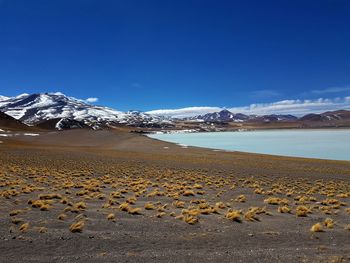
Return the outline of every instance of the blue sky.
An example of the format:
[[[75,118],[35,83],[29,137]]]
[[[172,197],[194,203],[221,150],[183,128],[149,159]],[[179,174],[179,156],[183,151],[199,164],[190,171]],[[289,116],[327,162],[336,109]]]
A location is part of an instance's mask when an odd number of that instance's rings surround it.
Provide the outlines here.
[[[235,1],[177,0],[142,0],[138,1],[78,0],[43,1],[35,0],[0,0],[0,95],[11,96],[26,93],[59,91],[70,96],[84,99],[90,97],[99,98],[96,103],[122,110],[136,109],[141,110],[167,109],[197,106],[208,106],[238,108],[253,104],[264,105],[281,101],[298,101],[324,99],[348,101],[350,94],[350,1],[344,0],[254,0]]]

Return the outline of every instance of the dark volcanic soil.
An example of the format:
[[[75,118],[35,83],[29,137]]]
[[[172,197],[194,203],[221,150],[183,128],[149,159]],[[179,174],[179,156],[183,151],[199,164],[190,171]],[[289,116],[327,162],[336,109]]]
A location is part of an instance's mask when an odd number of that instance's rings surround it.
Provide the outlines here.
[[[344,262],[350,259],[350,230],[344,229],[350,225],[350,162],[329,161],[250,154],[221,152],[191,147],[185,149],[175,145],[124,132],[75,130],[75,131],[42,133],[38,137],[22,136],[1,139],[0,152],[0,262],[209,262]],[[75,223],[84,223],[81,232],[71,233],[70,226]],[[317,223],[321,223],[323,232],[311,232],[310,228]],[[288,207],[290,213],[279,213],[278,207]],[[239,215],[235,220],[227,218],[234,211]],[[325,226],[326,218],[332,219],[333,225]],[[306,214],[297,214],[300,209],[307,209]]]

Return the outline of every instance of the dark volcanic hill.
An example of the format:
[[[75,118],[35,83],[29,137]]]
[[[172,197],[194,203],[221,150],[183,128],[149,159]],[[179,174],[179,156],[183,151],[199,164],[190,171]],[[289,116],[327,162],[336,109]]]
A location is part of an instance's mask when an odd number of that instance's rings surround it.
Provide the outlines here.
[[[37,127],[41,129],[50,130],[60,130],[79,129],[92,129],[91,127],[87,125],[83,122],[65,118],[59,118],[55,119],[52,119],[43,121],[35,125]]]
[[[21,122],[10,116],[0,111],[0,128],[3,129],[8,130],[6,129],[15,130],[30,130],[30,127],[29,127]]]
[[[350,120],[350,111],[346,110],[339,110],[337,111],[332,111],[326,112],[319,114],[308,114],[300,118],[300,121],[313,121],[322,122],[333,121]]]
[[[219,112],[210,113],[203,115],[195,117],[194,119],[202,120],[208,122],[269,122],[290,121],[294,121],[298,119],[298,118],[292,115],[279,115],[275,114],[269,115],[247,115],[240,113],[233,113],[227,110],[223,110]]]
[[[249,116],[244,114],[239,113],[235,114],[227,110],[223,110],[219,112],[210,113],[204,114],[206,115],[197,116],[196,119],[203,120],[207,122],[241,122],[245,121],[249,119]]]

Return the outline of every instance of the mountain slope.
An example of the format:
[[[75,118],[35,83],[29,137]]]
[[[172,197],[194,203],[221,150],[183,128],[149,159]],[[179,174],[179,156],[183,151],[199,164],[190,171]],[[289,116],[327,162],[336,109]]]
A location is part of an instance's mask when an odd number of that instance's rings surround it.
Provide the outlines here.
[[[263,116],[255,115],[247,115],[240,113],[233,113],[227,110],[223,110],[219,112],[210,113],[200,116],[195,117],[192,119],[202,120],[208,122],[246,122],[250,121],[257,122],[269,122],[290,121],[294,121],[298,119],[298,118],[292,115],[278,115],[274,114],[270,115],[261,115]]]
[[[335,121],[346,120],[350,120],[350,111],[346,110],[339,110],[337,111],[330,111],[319,114],[308,114],[299,119],[302,121],[316,121],[320,122]]]
[[[22,123],[14,118],[0,111],[0,128],[6,130],[10,129],[13,130],[28,130],[31,128],[26,125]]]
[[[33,125],[54,119],[58,122],[63,119],[80,122],[95,129],[101,128],[117,124],[123,124],[133,126],[138,126],[140,125],[148,127],[162,122],[159,118],[138,112],[128,112],[126,113],[105,107],[91,105],[81,100],[66,96],[60,93],[44,93],[40,94],[23,94],[16,97],[0,99],[0,110],[13,117],[29,125]]]

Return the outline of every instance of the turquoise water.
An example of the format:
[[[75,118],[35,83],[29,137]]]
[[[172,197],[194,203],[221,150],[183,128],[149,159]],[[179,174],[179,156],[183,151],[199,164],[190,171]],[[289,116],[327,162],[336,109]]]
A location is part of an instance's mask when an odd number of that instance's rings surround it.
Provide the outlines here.
[[[152,134],[150,137],[161,140],[190,146],[194,146],[234,151],[239,151],[277,155],[314,158],[340,160],[350,160],[350,129],[338,129],[336,130],[276,130],[262,131],[228,132],[189,133],[167,134]]]

